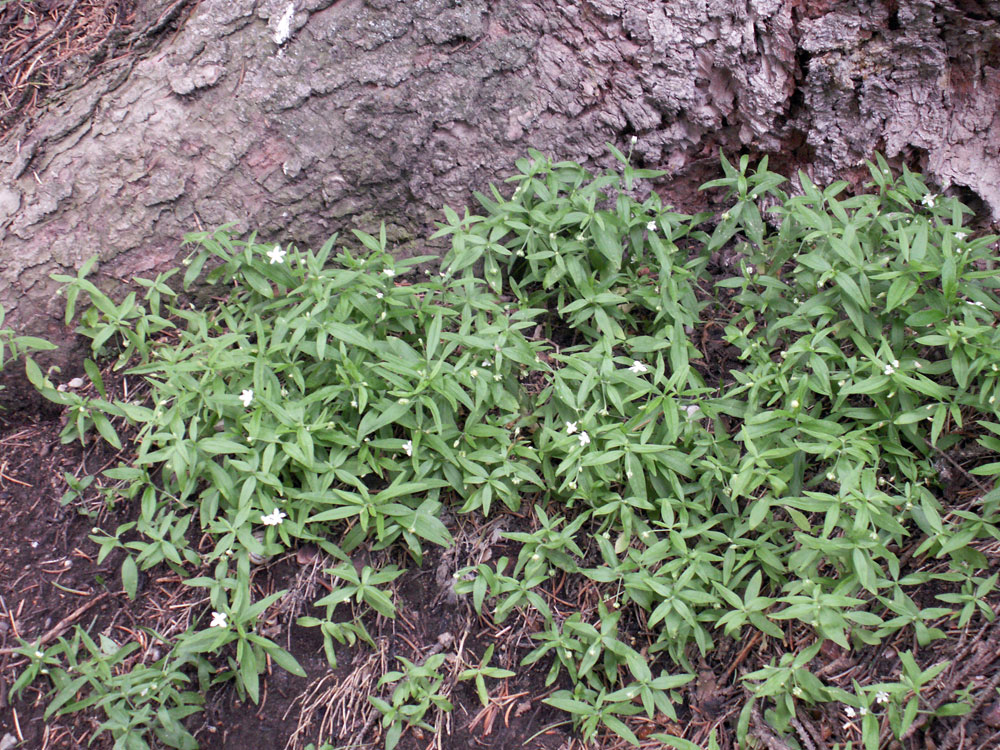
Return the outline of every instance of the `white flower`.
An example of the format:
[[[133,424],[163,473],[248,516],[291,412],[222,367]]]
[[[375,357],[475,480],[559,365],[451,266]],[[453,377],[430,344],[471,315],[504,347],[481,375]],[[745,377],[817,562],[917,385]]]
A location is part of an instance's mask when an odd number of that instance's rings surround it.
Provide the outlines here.
[[[567,434],[572,435],[577,431],[577,422],[566,422],[565,425]]]
[[[408,440],[403,443],[402,447],[404,451],[408,457],[412,457],[412,450],[413,448],[411,440]]]
[[[792,399],[790,403],[790,407],[793,409],[798,409],[800,405],[799,401],[796,399]]]
[[[286,516],[284,512],[276,509],[270,514],[262,515],[260,521],[266,526],[273,526],[280,525]]]
[[[383,270],[383,274],[388,277],[390,277],[390,278],[395,276],[395,271],[391,269],[387,268]]]
[[[248,408],[252,402],[254,394],[252,389],[244,389],[239,397],[245,407]]]
[[[276,263],[280,264],[284,262],[284,259],[287,253],[280,245],[277,245],[266,254],[271,265]]]
[[[891,364],[887,364],[884,368],[884,374],[886,375],[890,375],[894,373],[895,372],[895,368]]]
[[[865,707],[859,707],[858,712],[859,716],[863,717],[868,714],[868,709]]]
[[[632,365],[628,368],[632,373],[639,374],[644,373],[648,371],[648,367],[643,363],[641,361],[635,360]]]
[[[965,231],[960,231],[955,233],[955,238],[960,241],[961,241],[965,240],[968,235]]]
[[[213,611],[211,620],[210,627],[217,627],[226,628],[227,626],[226,617],[225,613]]]
[[[647,230],[650,232],[655,232],[657,226],[655,221],[651,221],[647,223]]]
[[[479,374],[477,369],[471,369],[469,372],[471,378],[476,378]]]
[[[855,709],[851,706],[845,706],[844,711],[845,715],[849,718],[855,718],[856,714]]]
[[[630,144],[634,146],[637,142],[638,139],[636,135],[632,135],[630,139]]]
[[[756,271],[753,265],[749,265],[747,266],[746,267],[746,273],[749,275],[753,275]]]
[[[877,703],[881,704],[885,704],[889,702],[890,697],[887,691],[878,691],[875,699]]]
[[[578,436],[578,438],[581,447],[585,447],[586,445],[590,444],[591,440],[587,432],[582,430]]]
[[[687,414],[688,419],[694,418],[696,414],[700,413],[700,408],[697,404],[693,404],[684,408]]]
[[[381,291],[377,291],[375,295],[377,299],[381,299],[385,296],[384,295]]]
[[[932,193],[928,193],[921,198],[921,203],[925,206],[930,208],[934,206],[936,199],[937,195]]]

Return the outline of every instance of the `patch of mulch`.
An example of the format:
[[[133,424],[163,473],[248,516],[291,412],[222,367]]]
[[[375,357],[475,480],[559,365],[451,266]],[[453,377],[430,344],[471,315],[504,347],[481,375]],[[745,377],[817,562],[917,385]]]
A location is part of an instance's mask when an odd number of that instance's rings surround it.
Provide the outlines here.
[[[135,21],[136,0],[11,0],[0,3],[0,139],[20,118],[29,117],[42,107],[47,94],[72,81],[84,78],[100,65],[120,54],[128,54],[127,39]]]

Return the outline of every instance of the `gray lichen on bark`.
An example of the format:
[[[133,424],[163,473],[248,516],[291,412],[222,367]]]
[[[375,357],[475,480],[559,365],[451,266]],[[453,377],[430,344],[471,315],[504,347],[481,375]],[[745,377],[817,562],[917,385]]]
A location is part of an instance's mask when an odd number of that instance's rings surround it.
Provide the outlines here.
[[[317,243],[336,230],[387,221],[396,240],[419,246],[444,203],[465,205],[473,190],[500,179],[529,147],[594,165],[607,163],[606,141],[623,145],[635,134],[637,160],[672,173],[659,188],[682,204],[716,163],[718,150],[775,154],[786,168],[806,167],[821,181],[852,170],[877,149],[919,160],[941,186],[963,185],[978,195],[995,213],[1000,207],[997,2],[969,15],[954,2],[903,2],[892,12],[888,2],[795,3],[778,0],[707,0],[679,3],[629,0],[201,0],[190,17],[122,77],[113,69],[54,104],[32,127],[10,135],[0,149],[0,299],[15,326],[60,339],[61,309],[48,273],[70,271],[97,252],[106,282],[176,265],[184,232],[229,222],[240,232],[258,228],[267,239]]]

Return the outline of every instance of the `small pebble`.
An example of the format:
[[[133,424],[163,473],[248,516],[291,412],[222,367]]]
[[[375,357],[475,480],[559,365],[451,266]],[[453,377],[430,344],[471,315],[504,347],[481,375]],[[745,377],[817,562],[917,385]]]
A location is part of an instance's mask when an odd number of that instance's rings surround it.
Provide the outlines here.
[[[299,548],[296,552],[296,562],[300,565],[305,565],[314,561],[319,553],[317,549],[314,545],[308,544]]]

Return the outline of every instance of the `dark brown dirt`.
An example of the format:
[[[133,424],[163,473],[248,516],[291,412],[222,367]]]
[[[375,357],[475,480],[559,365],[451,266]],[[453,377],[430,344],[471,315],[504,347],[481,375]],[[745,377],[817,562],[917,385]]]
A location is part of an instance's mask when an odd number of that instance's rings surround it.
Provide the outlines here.
[[[60,88],[84,79],[103,63],[127,51],[126,39],[134,24],[136,0],[8,0],[0,4],[0,141],[15,130],[14,125],[26,119],[30,120],[45,104],[46,97]]]

